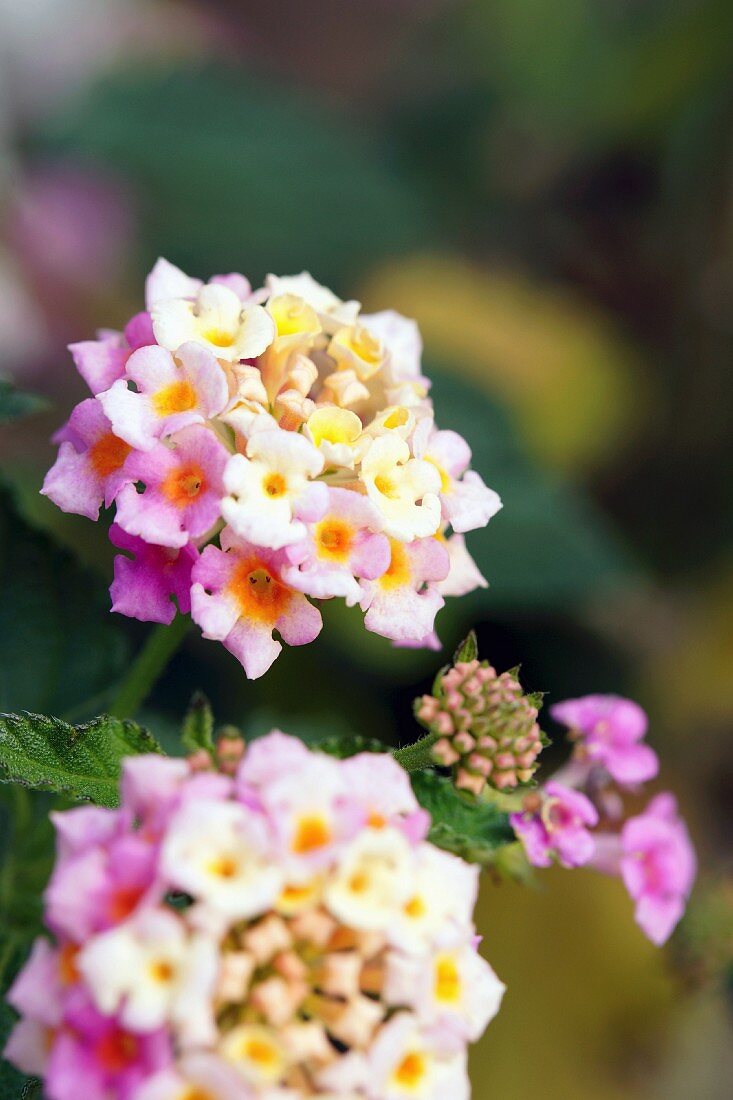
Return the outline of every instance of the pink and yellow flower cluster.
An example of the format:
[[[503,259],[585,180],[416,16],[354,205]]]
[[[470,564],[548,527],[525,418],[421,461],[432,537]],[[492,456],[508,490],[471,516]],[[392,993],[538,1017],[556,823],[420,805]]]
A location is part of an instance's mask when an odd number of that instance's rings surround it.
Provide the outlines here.
[[[46,922],[55,940],[39,939],[8,998],[21,1015],[4,1054],[25,1072],[42,1076],[50,1100],[209,1100],[290,1100],[309,1095],[345,1100],[467,1100],[466,1049],[499,1009],[504,987],[478,953],[472,916],[479,870],[425,841],[429,817],[419,808],[406,774],[389,755],[363,754],[341,762],[309,750],[299,741],[276,732],[250,745],[233,774],[196,770],[186,761],[148,755],[125,761],[120,810],[83,807],[54,815],[58,859],[45,896]]]
[[[590,866],[604,873],[620,876],[635,905],[635,919],[647,937],[658,946],[667,940],[682,916],[696,876],[696,856],[685,824],[678,813],[675,797],[669,793],[655,795],[641,814],[625,818],[622,792],[634,791],[658,774],[657,755],[644,741],[648,723],[646,714],[635,701],[612,695],[591,695],[562,702],[550,708],[552,716],[567,727],[575,748],[570,762],[537,792],[527,795],[522,811],[511,814],[511,824],[523,844],[530,863],[547,868],[555,858],[564,867]]]
[[[342,301],[306,273],[289,277],[268,276],[265,287],[254,291],[242,275],[217,276],[205,284],[160,259],[146,281],[146,310],[132,318],[124,330],[70,346],[75,363],[91,392],[58,434],[59,454],[42,489],[61,509],[97,519],[101,508],[116,507],[111,539],[119,549],[111,591],[114,610],[139,619],[169,623],[178,609],[191,613],[207,638],[221,641],[240,660],[250,678],[264,674],[282,649],[273,632],[290,646],[311,642],[321,630],[321,615],[312,601],[339,597],[365,611],[365,627],[402,645],[437,645],[433,622],[447,595],[460,595],[486,583],[465,548],[464,533],[484,526],[502,503],[470,467],[471,449],[457,433],[436,428],[427,379],[421,373],[421,340],[415,323],[390,310],[364,316],[357,301]]]

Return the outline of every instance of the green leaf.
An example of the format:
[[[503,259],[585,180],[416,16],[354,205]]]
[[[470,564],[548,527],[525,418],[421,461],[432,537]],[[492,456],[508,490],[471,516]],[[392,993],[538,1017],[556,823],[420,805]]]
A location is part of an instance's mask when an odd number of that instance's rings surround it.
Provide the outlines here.
[[[41,396],[23,392],[16,389],[13,383],[7,378],[0,376],[0,424],[5,424],[37,412],[43,411],[49,407],[48,401]]]
[[[464,798],[455,788],[450,780],[431,772],[417,772],[411,776],[413,788],[420,804],[430,813],[432,820],[429,838],[434,844],[451,852],[470,862],[486,865],[493,864],[498,850],[516,839],[509,823],[508,815],[489,803]]]
[[[118,616],[111,616],[105,583],[78,565],[71,554],[28,525],[16,512],[6,491],[0,492],[0,711],[30,711],[66,714],[70,710],[75,718],[89,717],[105,708],[104,697],[127,663],[128,644]]]
[[[259,280],[267,271],[300,272],[307,257],[319,259],[313,276],[346,292],[372,263],[425,245],[436,237],[424,202],[411,181],[403,181],[382,147],[344,113],[298,88],[267,81],[220,64],[196,68],[140,65],[109,76],[69,106],[43,136],[44,151],[98,161],[118,172],[135,186],[145,235],[155,249],[193,274],[240,269],[245,256],[248,277]]]
[[[471,630],[467,636],[454,652],[453,664],[469,662],[478,659],[478,643],[475,631]]]
[[[115,806],[118,802],[118,783],[122,759],[129,755],[162,751],[152,735],[144,728],[131,721],[102,716],[86,724],[72,726],[56,718],[26,713],[0,715],[0,779],[6,782],[17,782],[32,788],[54,791],[75,799],[90,800],[105,806]]]
[[[388,746],[376,739],[355,735],[346,734],[333,736],[315,743],[312,747],[316,750],[338,758],[343,759],[362,753],[384,753],[389,752]]]
[[[182,741],[184,746],[188,751],[193,752],[204,750],[214,758],[215,748],[213,737],[214,725],[213,715],[209,701],[203,693],[197,691],[191,699],[182,727]]]

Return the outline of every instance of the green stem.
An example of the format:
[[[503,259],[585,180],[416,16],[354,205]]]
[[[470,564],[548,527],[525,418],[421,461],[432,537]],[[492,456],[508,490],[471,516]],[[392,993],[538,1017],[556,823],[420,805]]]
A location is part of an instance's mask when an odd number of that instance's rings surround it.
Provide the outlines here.
[[[132,663],[110,706],[110,713],[117,718],[131,718],[148,696],[155,683],[182,642],[191,625],[191,618],[179,613],[170,626],[160,624],[149,635],[142,649]]]
[[[411,772],[423,769],[433,764],[432,749],[440,735],[431,732],[416,742],[393,751],[394,758],[406,771]]]

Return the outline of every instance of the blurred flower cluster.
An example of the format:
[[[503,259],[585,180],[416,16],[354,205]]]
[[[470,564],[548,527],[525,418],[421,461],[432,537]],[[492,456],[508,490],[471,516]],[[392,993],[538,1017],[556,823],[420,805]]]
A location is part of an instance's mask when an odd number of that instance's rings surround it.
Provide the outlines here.
[[[75,364],[94,395],[79,404],[58,434],[59,456],[42,489],[61,509],[98,519],[101,506],[117,508],[110,539],[120,550],[111,591],[114,610],[141,619],[169,623],[178,610],[191,613],[206,637],[224,642],[252,678],[264,674],[282,649],[273,631],[291,646],[311,642],[321,630],[321,615],[309,599],[341,598],[365,611],[365,628],[406,646],[438,646],[433,623],[446,595],[462,595],[486,583],[466,550],[463,533],[484,526],[502,503],[469,466],[472,452],[461,435],[436,428],[428,381],[421,373],[421,341],[416,325],[393,311],[361,316],[359,303],[342,301],[307,275],[269,278],[256,292],[241,274],[214,277],[207,285],[160,259],[146,281],[146,310],[133,317],[122,332],[101,332],[98,339],[70,345]]]
[[[45,895],[45,919],[56,940],[38,939],[8,998],[21,1015],[4,1053],[24,1072],[42,1075],[48,1100],[75,1100],[81,1089],[88,1100],[214,1100],[314,1096],[385,1100],[467,1098],[466,1049],[499,1009],[504,987],[478,953],[472,917],[479,871],[424,840],[430,819],[415,800],[407,775],[389,755],[366,753],[341,761],[310,751],[301,741],[276,731],[250,745],[229,773],[184,760],[144,755],[125,760],[120,810],[85,807],[55,814],[57,863]]]

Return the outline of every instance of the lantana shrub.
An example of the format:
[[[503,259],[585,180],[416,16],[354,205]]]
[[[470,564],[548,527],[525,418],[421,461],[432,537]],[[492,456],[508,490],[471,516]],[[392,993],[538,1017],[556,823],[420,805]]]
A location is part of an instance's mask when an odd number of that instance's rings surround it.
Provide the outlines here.
[[[337,598],[363,609],[365,627],[401,645],[440,647],[433,624],[446,596],[463,594],[486,584],[465,546],[464,533],[485,526],[502,503],[470,466],[471,450],[460,434],[437,428],[428,380],[422,373],[420,336],[415,323],[390,310],[366,316],[356,301],[343,302],[307,274],[269,278],[257,291],[242,274],[218,275],[204,285],[161,258],[146,280],[146,308],[119,331],[71,345],[73,360],[92,394],[78,405],[58,435],[59,457],[47,476],[42,491],[63,510],[97,520],[101,507],[115,509],[110,538],[118,550],[111,590],[113,611],[147,621],[170,623],[178,610],[191,614],[206,638],[221,641],[240,661],[249,677],[261,677],[278,655],[282,644],[302,645],[314,640],[323,625],[316,601]]]
[[[77,727],[51,715],[0,715],[0,778],[88,804],[55,810],[56,859],[43,898],[43,926],[6,996],[17,1016],[3,1054],[22,1074],[41,1079],[45,1100],[402,1100],[468,1100],[467,1052],[500,1008],[505,986],[489,965],[473,916],[481,869],[521,881],[552,864],[616,875],[629,893],[640,930],[655,944],[664,944],[682,916],[695,878],[696,855],[672,794],[656,792],[640,810],[642,789],[659,773],[643,710],[628,698],[594,694],[552,705],[550,715],[567,733],[571,753],[554,775],[539,770],[548,737],[541,725],[542,694],[526,694],[517,668],[500,672],[481,658],[472,633],[413,709],[424,735],[394,752],[377,741],[343,737],[311,745],[277,731],[249,742],[232,726],[216,731],[210,704],[196,695],[182,726],[182,755],[167,758],[151,732],[129,720],[183,633],[170,626],[190,614],[207,638],[223,642],[252,678],[266,673],[282,647],[310,642],[322,628],[318,601],[337,598],[363,609],[365,627],[400,645],[440,648],[433,621],[445,598],[486,584],[466,550],[463,533],[486,524],[501,502],[470,467],[470,447],[453,431],[436,429],[415,324],[391,312],[366,316],[306,275],[269,279],[255,291],[242,275],[219,276],[204,285],[161,259],[146,281],[146,308],[118,332],[72,346],[72,357],[91,391],[58,434],[59,454],[42,490],[61,508],[97,519],[102,508],[114,508],[112,610],[160,625],[117,690],[111,713]]]

